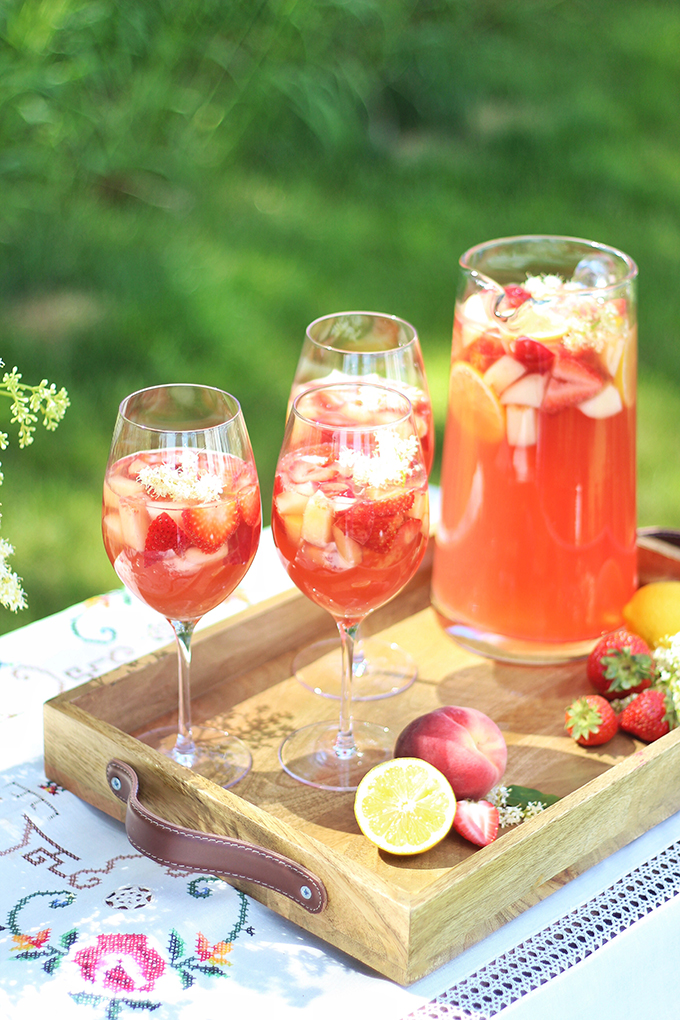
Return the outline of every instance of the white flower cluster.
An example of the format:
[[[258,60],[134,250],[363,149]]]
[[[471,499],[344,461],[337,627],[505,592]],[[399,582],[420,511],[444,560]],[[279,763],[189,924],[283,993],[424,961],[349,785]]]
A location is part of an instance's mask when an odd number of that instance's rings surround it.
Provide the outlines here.
[[[510,795],[510,791],[506,786],[500,785],[493,788],[487,795],[486,799],[498,809],[500,826],[505,828],[519,824],[525,820],[536,816],[545,810],[545,805],[539,801],[530,801],[524,806],[517,804],[508,806],[507,801]]]
[[[203,502],[215,501],[224,489],[223,481],[216,475],[199,471],[197,458],[187,458],[182,465],[175,467],[165,464],[144,467],[137,475],[138,481],[155,497],[176,500],[194,499]]]
[[[667,696],[667,705],[670,698],[676,718],[680,720],[680,633],[670,637],[665,644],[657,647],[653,650],[653,656],[657,669],[657,684],[663,688]]]
[[[563,280],[554,274],[527,278],[523,286],[531,295],[534,301],[542,303],[565,320],[565,331],[562,343],[569,350],[573,352],[589,347],[600,354],[609,343],[614,343],[621,337],[626,338],[628,334],[628,322],[614,302],[581,294],[582,288],[578,283]]]
[[[30,386],[21,382],[22,377],[15,366],[10,373],[4,373],[0,387],[0,394],[11,398],[11,422],[19,424],[19,447],[24,448],[33,442],[33,435],[41,416],[43,426],[49,431],[54,431],[70,405],[66,389],[58,390],[44,378],[37,386]],[[12,545],[0,537],[0,604],[14,612],[27,607],[26,597],[21,585],[21,578],[9,567],[7,560],[14,552]],[[6,449],[8,442],[8,434],[0,431],[0,450]],[[0,486],[5,478],[0,469]],[[0,359],[0,368],[5,366]]]
[[[346,448],[340,452],[339,463],[341,470],[351,471],[355,484],[379,488],[403,483],[411,470],[417,455],[419,442],[418,438],[413,435],[403,438],[391,431],[378,433],[376,452],[372,457]]]

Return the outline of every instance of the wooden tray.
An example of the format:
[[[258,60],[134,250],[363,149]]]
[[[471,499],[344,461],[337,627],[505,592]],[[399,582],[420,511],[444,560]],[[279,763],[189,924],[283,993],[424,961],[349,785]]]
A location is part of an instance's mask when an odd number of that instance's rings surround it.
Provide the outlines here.
[[[108,787],[105,772],[109,759],[119,758],[133,766],[140,778],[140,798],[151,811],[180,825],[250,841],[290,857],[314,872],[326,884],[329,900],[325,912],[313,916],[281,894],[251,883],[234,883],[277,912],[402,985],[421,978],[680,808],[680,784],[668,782],[680,766],[680,728],[647,747],[622,732],[603,748],[582,749],[563,730],[564,709],[574,697],[588,691],[584,663],[530,668],[491,662],[461,650],[440,628],[429,605],[430,556],[407,589],[372,618],[372,627],[408,650],[419,663],[419,679],[407,692],[383,701],[355,703],[355,717],[387,723],[396,733],[415,716],[445,704],[472,705],[491,715],[503,730],[510,752],[504,782],[533,787],[563,798],[536,818],[504,831],[493,844],[479,850],[453,833],[434,849],[411,859],[385,855],[362,836],[353,816],[353,794],[327,794],[297,783],[280,770],[276,748],[289,730],[308,722],[336,717],[338,702],[312,694],[289,675],[294,650],[335,631],[329,616],[295,591],[277,596],[196,635],[193,658],[194,718],[225,726],[248,741],[254,757],[253,771],[228,792],[178,766],[136,739],[135,734],[171,718],[176,701],[175,647],[168,647],[50,700],[45,706],[45,774],[96,807],[119,819],[126,811]],[[680,551],[648,534],[639,539],[641,581],[680,576]]]

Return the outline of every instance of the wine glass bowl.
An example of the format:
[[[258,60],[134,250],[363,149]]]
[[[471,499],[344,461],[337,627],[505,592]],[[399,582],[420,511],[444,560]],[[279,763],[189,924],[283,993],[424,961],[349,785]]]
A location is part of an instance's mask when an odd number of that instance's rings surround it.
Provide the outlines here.
[[[313,724],[288,736],[278,754],[284,770],[303,783],[329,790],[354,790],[362,776],[374,765],[392,756],[394,738],[385,727],[352,720],[353,648],[359,625],[367,615],[397,594],[414,574],[425,552],[429,533],[427,473],[410,400],[395,389],[363,383],[341,383],[305,390],[294,399],[277,465],[272,510],[272,535],[281,559],[292,581],[310,599],[330,613],[338,627],[343,660],[339,721]]]
[[[179,674],[178,727],[150,731],[139,738],[186,766],[224,787],[234,785],[251,767],[250,751],[238,738],[209,727],[201,727],[199,740],[191,721],[190,696],[191,637],[198,621],[232,594],[249,568],[259,543],[261,512],[258,477],[243,416],[237,399],[216,388],[184,384],[173,384],[145,389],[130,395],[120,404],[103,486],[102,534],[106,552],[120,580],[135,596],[169,620],[177,640]]]
[[[313,321],[307,328],[290,395],[289,408],[297,395],[313,387],[341,382],[358,381],[393,387],[404,393],[410,400],[428,474],[434,458],[434,423],[423,359],[417,332],[411,324],[396,316],[366,311],[355,311],[326,315]],[[393,696],[407,689],[417,677],[417,665],[399,645],[368,636],[358,638],[354,661],[355,700],[377,700]],[[299,682],[317,695],[332,698],[340,698],[341,651],[336,638],[314,642],[301,650],[294,659],[293,672]]]

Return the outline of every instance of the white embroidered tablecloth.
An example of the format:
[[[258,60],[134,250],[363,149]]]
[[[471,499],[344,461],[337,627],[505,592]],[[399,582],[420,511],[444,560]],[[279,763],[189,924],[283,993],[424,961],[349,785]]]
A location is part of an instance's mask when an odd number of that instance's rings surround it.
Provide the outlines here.
[[[431,975],[406,989],[395,985],[278,916],[221,880],[161,866],[133,851],[120,824],[45,779],[42,764],[42,703],[56,694],[172,641],[169,624],[119,589],[0,637],[0,1018],[67,1017],[76,1020],[150,1015],[159,1020],[202,1020],[265,1014],[284,1020],[316,1017],[391,1020],[442,1018],[540,1020],[572,1017],[577,1010],[617,1020],[636,1017],[680,1017],[680,970],[675,963],[680,924],[680,817],[675,815]],[[266,530],[255,563],[234,598],[203,621],[203,626],[290,586]]]

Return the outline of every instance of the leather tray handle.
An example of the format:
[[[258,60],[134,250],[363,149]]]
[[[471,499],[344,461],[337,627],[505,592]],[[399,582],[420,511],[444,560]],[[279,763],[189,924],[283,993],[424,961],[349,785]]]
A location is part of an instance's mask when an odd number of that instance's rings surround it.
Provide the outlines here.
[[[125,822],[127,837],[134,848],[158,863],[188,868],[192,870],[247,880],[274,890],[288,897],[311,913],[321,913],[328,902],[324,884],[312,873],[288,858],[244,841],[184,828],[161,818],[144,807],[138,799],[139,781],[135,769],[116,758],[107,764],[106,773],[110,790],[127,806]]]

